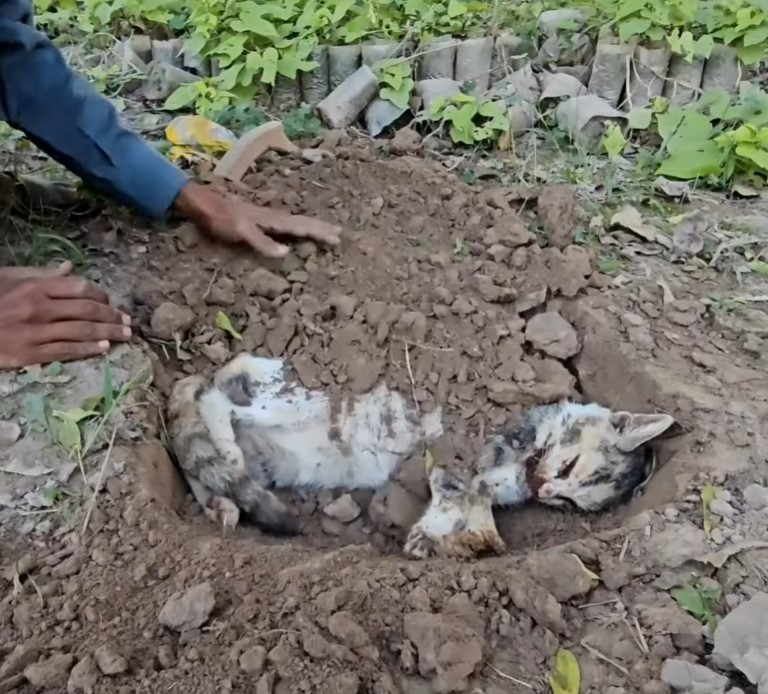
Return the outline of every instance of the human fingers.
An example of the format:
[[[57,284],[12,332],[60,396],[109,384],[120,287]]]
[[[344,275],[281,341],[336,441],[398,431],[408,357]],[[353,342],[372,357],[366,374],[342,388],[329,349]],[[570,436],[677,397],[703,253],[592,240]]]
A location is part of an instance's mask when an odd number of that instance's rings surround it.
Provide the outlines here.
[[[73,269],[73,264],[67,260],[54,266],[44,267],[4,267],[0,268],[0,281],[19,281],[29,279],[40,278],[63,277],[70,274]]]
[[[249,245],[260,254],[269,258],[281,258],[286,256],[290,249],[284,245],[277,242],[268,236],[257,226],[254,224],[245,226],[241,229],[239,235],[241,240]]]
[[[38,326],[33,337],[35,344],[41,344],[52,343],[61,341],[82,342],[86,343],[103,341],[116,342],[126,342],[130,340],[132,333],[130,328],[120,325],[73,320],[54,322]]]
[[[82,278],[70,276],[60,277],[43,278],[35,280],[30,280],[38,283],[37,288],[41,289],[48,297],[56,299],[86,299],[98,302],[104,304],[109,304],[109,298],[107,294],[96,286]]]
[[[340,241],[342,229],[337,225],[332,224],[307,216],[291,214],[283,211],[266,208],[257,208],[254,212],[254,218],[259,227],[266,231],[301,238],[306,238],[330,245],[337,245]]]
[[[129,326],[131,322],[130,317],[108,304],[101,303],[91,299],[60,299],[45,302],[38,310],[34,322],[43,323],[54,323],[64,321],[81,321],[100,324],[109,324],[119,326]]]
[[[24,357],[24,363],[19,365],[46,364],[53,362],[62,362],[79,360],[107,353],[112,345],[107,340],[92,342],[72,342],[68,341],[52,342],[39,345],[25,352]]]

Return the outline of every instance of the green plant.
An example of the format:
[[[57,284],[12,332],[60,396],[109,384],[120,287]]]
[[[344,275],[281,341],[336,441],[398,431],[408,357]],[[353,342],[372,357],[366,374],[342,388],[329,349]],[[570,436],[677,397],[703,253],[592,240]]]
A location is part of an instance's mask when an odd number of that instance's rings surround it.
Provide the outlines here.
[[[714,610],[713,604],[721,595],[720,587],[712,588],[704,588],[697,580],[684,587],[673,590],[671,594],[680,607],[714,631],[717,625],[718,618]]]
[[[734,47],[740,59],[748,65],[756,63],[764,57],[768,38],[768,8],[762,3],[751,0],[735,0],[731,3],[720,0],[712,0],[702,3],[702,12],[707,31],[716,39]]]
[[[374,69],[379,81],[380,89],[379,94],[381,98],[389,101],[402,110],[408,106],[415,83],[413,77],[413,69],[410,61],[405,58],[393,58],[380,62]]]
[[[447,98],[441,97],[433,101],[426,115],[427,119],[448,127],[449,136],[454,143],[469,145],[485,144],[496,141],[501,134],[508,131],[509,125],[503,103],[459,92]]]

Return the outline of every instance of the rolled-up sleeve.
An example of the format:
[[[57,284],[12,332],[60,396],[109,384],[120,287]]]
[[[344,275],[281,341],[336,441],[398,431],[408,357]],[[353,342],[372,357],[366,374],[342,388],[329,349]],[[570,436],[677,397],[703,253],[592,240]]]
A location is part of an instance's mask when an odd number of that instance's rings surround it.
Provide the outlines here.
[[[121,124],[117,112],[109,102],[69,68],[60,52],[45,35],[35,29],[32,17],[31,0],[0,0],[0,118],[27,135],[38,147],[91,185],[118,201],[152,218],[160,217],[170,208],[187,181],[185,174],[163,157],[148,144]]]

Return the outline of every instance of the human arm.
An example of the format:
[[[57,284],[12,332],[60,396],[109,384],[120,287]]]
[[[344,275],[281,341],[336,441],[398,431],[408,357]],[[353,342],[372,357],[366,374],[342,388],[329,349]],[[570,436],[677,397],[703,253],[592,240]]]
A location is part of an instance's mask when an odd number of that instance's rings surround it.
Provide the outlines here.
[[[0,0],[0,118],[23,132],[43,151],[102,192],[152,218],[160,216],[169,210],[188,181],[184,173],[164,158],[148,144],[121,124],[117,112],[111,103],[69,68],[60,52],[45,35],[33,27],[30,0]]]

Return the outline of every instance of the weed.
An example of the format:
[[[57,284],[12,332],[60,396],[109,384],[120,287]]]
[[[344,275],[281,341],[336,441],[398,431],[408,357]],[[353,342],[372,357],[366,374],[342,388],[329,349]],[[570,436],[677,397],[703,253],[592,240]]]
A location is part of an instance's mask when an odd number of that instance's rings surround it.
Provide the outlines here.
[[[715,612],[713,604],[721,595],[721,588],[704,588],[698,581],[694,581],[687,586],[672,590],[672,596],[681,608],[693,616],[702,623],[708,625],[713,632],[717,626],[718,618]]]

